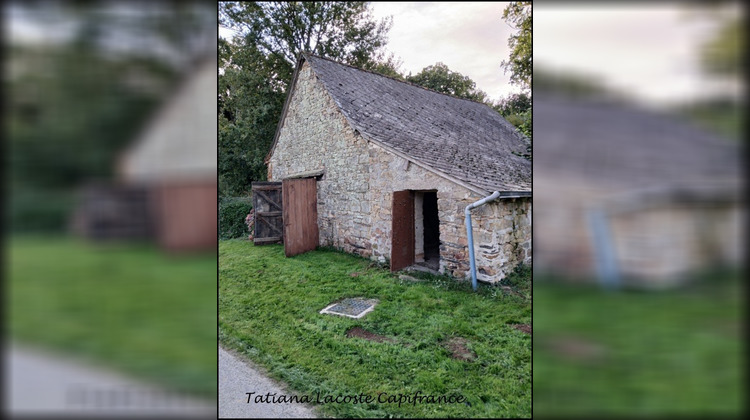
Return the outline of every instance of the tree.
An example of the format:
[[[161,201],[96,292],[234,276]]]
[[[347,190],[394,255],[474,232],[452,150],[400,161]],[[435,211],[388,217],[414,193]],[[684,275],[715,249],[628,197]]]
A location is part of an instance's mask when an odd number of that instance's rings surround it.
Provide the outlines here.
[[[743,58],[745,51],[745,28],[741,17],[737,16],[730,16],[724,21],[716,34],[712,37],[702,46],[701,56],[701,62],[705,72],[719,76],[727,77],[740,78],[743,74],[744,65]]]
[[[383,51],[391,24],[391,18],[375,21],[366,2],[227,2],[219,5],[220,24],[239,33],[231,41],[220,43],[221,59],[219,110],[219,172],[220,194],[224,196],[249,193],[251,181],[266,180],[265,158],[270,149],[297,58],[302,51],[311,53],[362,68],[398,74],[398,63]]]
[[[486,93],[476,88],[476,84],[472,79],[457,72],[453,72],[443,62],[439,62],[434,65],[426,67],[419,73],[415,75],[410,75],[406,77],[407,81],[438,92],[447,94],[461,98],[468,99],[479,102],[485,102],[487,98]]]
[[[515,114],[521,114],[532,108],[532,101],[530,95],[525,92],[521,93],[517,93],[511,94],[507,97],[493,104],[493,108],[505,117]]]
[[[508,44],[511,50],[509,58],[501,63],[506,73],[511,72],[511,82],[520,85],[527,90],[531,89],[531,84],[533,68],[532,63],[532,7],[531,2],[511,2],[504,10],[502,18],[517,32],[509,37]]]
[[[532,101],[530,95],[525,92],[519,93],[511,94],[505,98],[498,101],[492,105],[493,109],[500,113],[507,121],[513,125],[530,140],[532,137]],[[529,145],[524,157],[531,159],[531,146]]]
[[[153,111],[165,99],[166,95],[197,62],[215,51],[215,32],[216,10],[204,2],[165,2],[137,6],[101,1],[87,2],[19,2],[8,5],[33,31],[46,37],[47,42],[29,42],[20,35],[11,37],[7,57],[9,71],[6,83],[6,107],[10,198],[9,214],[11,230],[63,229],[74,201],[75,188],[92,178],[105,179],[113,177],[117,157],[135,138]]]

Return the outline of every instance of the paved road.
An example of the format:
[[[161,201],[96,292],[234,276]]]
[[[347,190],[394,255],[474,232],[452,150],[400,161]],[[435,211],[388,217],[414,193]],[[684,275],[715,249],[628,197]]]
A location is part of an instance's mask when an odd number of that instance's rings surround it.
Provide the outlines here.
[[[256,396],[276,393],[276,398],[281,398],[282,395],[291,396],[296,394],[287,391],[281,386],[264,375],[261,370],[237,355],[220,347],[219,352],[219,418],[317,418],[316,414],[312,407],[299,403],[259,403],[253,402]],[[251,402],[247,403],[247,394],[251,392],[256,392],[251,397]]]
[[[104,417],[116,416],[152,418],[164,417],[193,418],[216,418],[216,401],[201,401],[162,390],[100,367],[91,366],[78,360],[38,349],[25,347],[15,343],[7,343],[4,352],[4,414],[46,417],[59,415],[69,417],[87,416]]]

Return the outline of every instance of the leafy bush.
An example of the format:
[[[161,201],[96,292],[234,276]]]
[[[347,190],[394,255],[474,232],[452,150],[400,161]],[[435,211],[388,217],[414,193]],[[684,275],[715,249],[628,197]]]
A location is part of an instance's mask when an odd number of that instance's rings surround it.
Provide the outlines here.
[[[17,233],[39,232],[58,233],[64,232],[68,224],[70,215],[74,205],[74,197],[72,193],[65,191],[46,191],[29,188],[17,188],[11,195],[5,221],[7,227],[10,232]]]
[[[221,199],[219,203],[219,239],[230,239],[234,238],[245,237],[249,234],[248,227],[245,222],[246,217],[252,211],[252,199],[248,197],[227,197]]]

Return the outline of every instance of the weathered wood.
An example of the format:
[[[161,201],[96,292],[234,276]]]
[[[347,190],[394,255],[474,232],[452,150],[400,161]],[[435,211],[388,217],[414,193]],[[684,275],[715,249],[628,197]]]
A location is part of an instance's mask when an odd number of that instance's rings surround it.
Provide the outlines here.
[[[324,169],[317,169],[319,170],[308,171],[292,174],[286,177],[286,179],[305,178],[313,178],[320,177],[324,175],[325,171]]]
[[[267,212],[258,212],[259,215],[269,217],[282,216],[284,212],[280,211],[269,211]]]
[[[283,211],[280,203],[278,203],[268,195],[262,192],[262,190],[259,190],[255,191],[257,195],[265,200],[270,205],[277,208],[279,211]]]
[[[285,255],[289,257],[313,250],[319,245],[319,234],[317,222],[317,197],[316,180],[312,178],[302,178],[300,179],[285,179],[282,184],[282,191],[284,206],[283,212]]]
[[[259,238],[254,238],[254,242],[255,244],[259,244],[276,243],[281,241],[283,237],[279,236],[277,237],[270,237],[258,239]]]
[[[252,183],[253,201],[253,210],[255,213],[255,221],[254,244],[263,244],[283,242],[283,207],[282,186],[282,182],[258,182]]]
[[[392,236],[391,259],[391,271],[397,271],[414,264],[415,246],[414,195],[412,191],[397,191],[393,193],[392,214]]]
[[[273,223],[270,222],[267,217],[260,217],[258,220],[262,223],[269,227],[272,230],[280,235],[284,235],[281,229]]]

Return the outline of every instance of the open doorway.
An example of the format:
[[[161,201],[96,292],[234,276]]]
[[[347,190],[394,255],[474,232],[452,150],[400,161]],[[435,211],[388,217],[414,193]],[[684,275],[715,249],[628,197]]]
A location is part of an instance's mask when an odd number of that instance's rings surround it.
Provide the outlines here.
[[[392,225],[391,271],[396,271],[412,266],[416,268],[421,267],[430,271],[439,271],[440,261],[439,219],[436,191],[421,191],[406,190],[393,192]]]
[[[439,246],[440,242],[439,237],[439,222],[437,200],[437,191],[417,191],[415,194],[415,263],[432,270],[438,271],[440,254]]]

